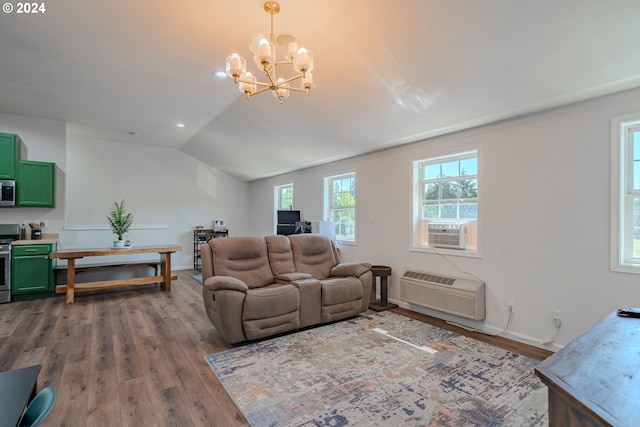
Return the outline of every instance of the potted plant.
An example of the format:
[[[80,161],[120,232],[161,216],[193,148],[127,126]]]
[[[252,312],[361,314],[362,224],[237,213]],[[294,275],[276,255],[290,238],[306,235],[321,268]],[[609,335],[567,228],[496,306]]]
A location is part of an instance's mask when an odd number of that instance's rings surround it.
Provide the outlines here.
[[[133,222],[133,213],[127,213],[124,204],[124,199],[119,203],[115,201],[109,216],[107,218],[114,234],[118,236],[118,240],[113,242],[113,247],[124,247],[125,243],[123,240],[123,235],[127,233]]]

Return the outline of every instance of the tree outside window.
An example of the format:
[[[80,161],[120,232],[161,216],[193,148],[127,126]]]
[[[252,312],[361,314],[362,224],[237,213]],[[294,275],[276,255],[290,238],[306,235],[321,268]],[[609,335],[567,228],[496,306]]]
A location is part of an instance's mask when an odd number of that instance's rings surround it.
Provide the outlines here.
[[[355,241],[356,227],[355,211],[356,203],[356,182],[355,173],[348,174],[330,177],[326,179],[328,199],[328,219],[335,222],[335,232],[337,240],[350,241]]]

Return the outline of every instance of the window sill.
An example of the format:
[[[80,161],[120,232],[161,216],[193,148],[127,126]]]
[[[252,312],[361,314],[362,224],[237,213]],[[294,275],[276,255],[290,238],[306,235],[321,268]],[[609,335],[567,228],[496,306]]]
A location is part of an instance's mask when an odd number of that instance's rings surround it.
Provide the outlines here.
[[[337,239],[335,240],[339,243],[338,244],[342,245],[357,246],[357,242],[352,240],[343,240]]]
[[[640,274],[640,264],[624,263],[626,264],[616,264],[611,266],[611,271],[614,272],[626,273],[635,274]]]
[[[471,258],[482,258],[481,254],[476,250],[464,250],[441,248],[436,248],[425,246],[412,246],[409,251],[416,252],[429,253],[450,256],[464,257]]]

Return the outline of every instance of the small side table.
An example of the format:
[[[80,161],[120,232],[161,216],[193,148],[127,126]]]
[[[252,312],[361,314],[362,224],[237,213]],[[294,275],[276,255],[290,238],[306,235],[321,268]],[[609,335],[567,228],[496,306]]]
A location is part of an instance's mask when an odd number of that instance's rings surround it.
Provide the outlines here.
[[[388,282],[387,278],[391,275],[391,267],[378,265],[374,265],[371,267],[372,277],[372,292],[370,300],[369,308],[375,311],[382,311],[397,307],[397,304],[388,304]],[[377,278],[380,278],[380,299],[376,301]]]

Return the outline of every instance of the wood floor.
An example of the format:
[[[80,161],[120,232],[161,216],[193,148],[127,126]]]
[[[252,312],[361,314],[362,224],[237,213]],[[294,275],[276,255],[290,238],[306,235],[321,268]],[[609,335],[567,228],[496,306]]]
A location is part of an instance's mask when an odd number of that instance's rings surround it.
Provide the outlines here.
[[[78,294],[74,305],[66,305],[64,295],[42,300],[18,302],[0,305],[0,371],[41,364],[38,389],[52,384],[59,390],[57,403],[44,426],[244,426],[248,424],[211,371],[202,356],[230,348],[219,336],[204,312],[200,283],[190,277],[195,271],[180,271],[171,292],[160,292],[158,284],[140,288]],[[501,346],[511,351],[542,360],[551,353],[501,338],[469,333],[432,318],[397,308],[397,312]]]

